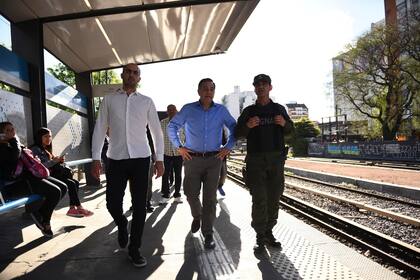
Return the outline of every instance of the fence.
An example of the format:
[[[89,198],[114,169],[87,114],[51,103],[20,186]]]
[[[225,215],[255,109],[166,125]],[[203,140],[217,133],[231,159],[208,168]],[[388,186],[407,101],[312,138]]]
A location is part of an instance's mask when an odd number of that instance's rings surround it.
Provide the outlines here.
[[[420,162],[420,142],[414,141],[396,142],[398,141],[388,141],[386,142],[373,142],[351,143],[344,142],[342,143],[310,143],[308,149],[308,155],[318,157],[340,158],[351,159],[380,160],[393,161]]]

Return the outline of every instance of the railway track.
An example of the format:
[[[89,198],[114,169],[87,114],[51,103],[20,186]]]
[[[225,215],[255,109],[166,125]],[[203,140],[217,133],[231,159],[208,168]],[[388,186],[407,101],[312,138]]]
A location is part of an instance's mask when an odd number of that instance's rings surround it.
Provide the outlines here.
[[[416,279],[420,277],[420,249],[412,245],[400,241],[352,221],[296,198],[287,194],[283,194],[280,202],[281,206],[294,214],[320,226],[332,233],[366,251],[382,260],[385,264],[393,266],[397,270],[403,271],[401,275],[411,278]],[[239,173],[228,170],[228,177],[239,185],[244,186],[243,178]]]
[[[411,170],[420,171],[420,165],[413,162],[387,162],[376,160],[358,160],[360,161],[352,160],[339,159],[327,158],[312,158],[309,160],[314,161],[329,163],[337,163],[350,165],[365,166],[371,166],[388,168],[399,169]],[[232,154],[230,158],[236,158],[240,159],[245,157],[247,154]]]
[[[420,209],[420,203],[413,201],[385,195],[379,193],[367,191],[367,190],[358,189],[347,186],[335,184],[330,183],[314,179],[304,177],[286,173],[285,176],[287,178],[293,178],[325,186],[343,190],[363,195],[374,198],[380,199],[397,203],[409,206]],[[246,165],[242,160],[235,159],[231,159],[228,163],[232,166],[239,170]]]

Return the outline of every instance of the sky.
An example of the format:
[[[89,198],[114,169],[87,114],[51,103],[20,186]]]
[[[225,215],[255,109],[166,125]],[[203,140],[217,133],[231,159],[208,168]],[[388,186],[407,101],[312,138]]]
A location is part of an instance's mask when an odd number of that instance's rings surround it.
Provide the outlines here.
[[[223,96],[232,92],[235,86],[239,86],[242,91],[253,91],[252,81],[255,75],[262,73],[271,75],[273,88],[270,95],[278,102],[284,105],[292,100],[308,106],[310,119],[320,121],[322,117],[333,116],[333,102],[328,87],[332,79],[332,58],[344,50],[345,45],[352,42],[369,29],[371,24],[384,18],[384,0],[295,0],[291,1],[281,0],[261,0],[226,53],[224,54],[140,66],[142,79],[139,92],[152,97],[159,111],[165,111],[168,104],[174,104],[180,109],[184,104],[198,100],[197,85],[200,79],[207,77],[212,78],[216,85],[215,101],[219,102]],[[4,26],[4,18],[0,22],[0,42],[10,45],[10,29]],[[45,67],[49,67],[56,63],[50,56],[46,55]]]

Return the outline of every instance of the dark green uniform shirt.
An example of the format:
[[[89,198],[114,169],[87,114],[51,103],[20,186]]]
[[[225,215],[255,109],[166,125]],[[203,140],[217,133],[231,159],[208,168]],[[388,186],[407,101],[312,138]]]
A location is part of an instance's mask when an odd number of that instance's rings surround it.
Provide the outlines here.
[[[293,131],[293,123],[282,105],[275,103],[270,99],[269,103],[263,106],[257,103],[246,107],[238,119],[237,125],[235,131],[235,136],[237,139],[242,138],[247,138],[247,154],[266,153],[274,152],[275,153],[281,153],[286,156],[285,152],[284,135]],[[257,115],[260,119],[260,125],[253,128],[248,128],[246,124],[248,120]],[[286,125],[284,127],[274,124],[274,117],[277,115],[282,115],[286,121]]]

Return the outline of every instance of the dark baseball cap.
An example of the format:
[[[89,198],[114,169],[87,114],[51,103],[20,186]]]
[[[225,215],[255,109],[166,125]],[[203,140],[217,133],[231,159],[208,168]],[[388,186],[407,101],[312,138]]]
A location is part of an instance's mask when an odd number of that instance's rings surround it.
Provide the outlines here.
[[[255,86],[257,83],[262,82],[266,82],[270,84],[271,86],[271,79],[268,75],[264,74],[258,74],[258,75],[254,77],[253,85]]]

